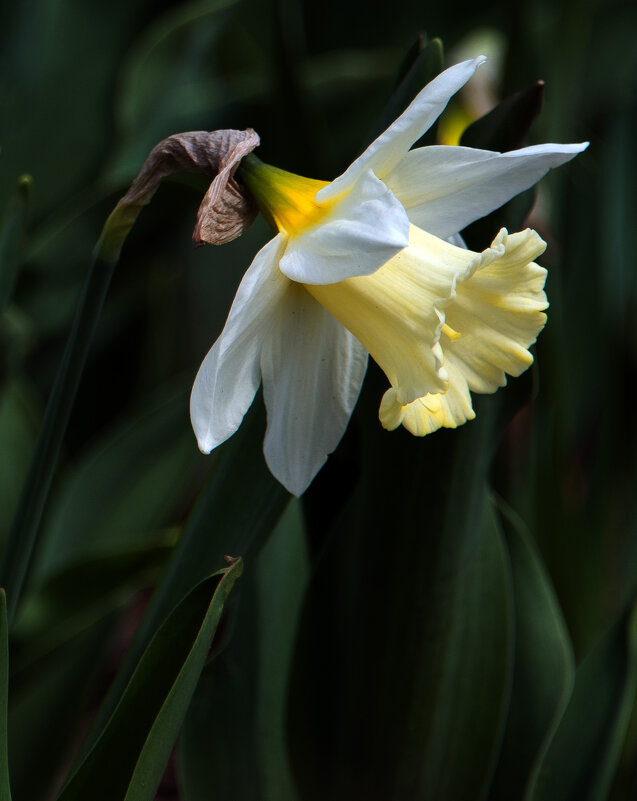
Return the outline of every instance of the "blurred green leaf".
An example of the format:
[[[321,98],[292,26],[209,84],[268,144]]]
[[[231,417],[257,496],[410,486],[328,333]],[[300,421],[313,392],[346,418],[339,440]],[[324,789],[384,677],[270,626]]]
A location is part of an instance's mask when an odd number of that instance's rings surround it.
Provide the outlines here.
[[[367,47],[358,49],[346,48],[309,55],[300,69],[301,90],[306,96],[306,105],[311,108],[313,128],[312,143],[315,147],[310,164],[306,166],[300,161],[297,165],[289,159],[286,145],[296,133],[293,116],[287,115],[288,125],[273,125],[271,113],[266,109],[267,115],[257,128],[262,135],[264,159],[296,172],[329,179],[341,173],[361,151],[362,134],[374,121],[384,100],[391,92],[397,58],[396,50],[385,46]],[[277,130],[283,127],[288,129],[284,137]],[[385,87],[379,93],[379,86]]]
[[[9,621],[13,620],[41,533],[42,518],[56,470],[62,445],[99,316],[119,253],[105,251],[103,259],[100,239],[93,255],[73,323],[46,407],[42,424],[11,527],[0,557],[0,579],[8,589],[8,607]]]
[[[11,801],[11,795],[9,775],[8,748],[8,728],[7,724],[8,712],[9,653],[8,644],[8,626],[6,600],[4,590],[0,588],[0,801]]]
[[[172,611],[176,599],[189,592],[223,560],[224,555],[239,556],[247,559],[257,551],[272,531],[289,500],[289,494],[272,476],[263,459],[262,440],[265,423],[262,403],[257,400],[246,415],[240,429],[229,441],[218,448],[212,458],[211,474],[190,515],[162,581],[153,597],[101,712],[96,731],[100,730],[129,679],[141,654],[163,620]]]
[[[0,128],[2,155],[0,162],[0,187],[12,187],[19,174],[27,172],[33,175],[38,189],[34,199],[35,214],[50,210],[84,188],[102,159],[112,137],[111,98],[114,76],[136,25],[140,22],[148,5],[147,0],[137,0],[124,4],[114,4],[106,0],[97,0],[89,6],[72,0],[31,0],[23,4],[3,4],[0,11],[0,49],[3,59],[3,68],[0,72],[0,93],[3,98],[3,113]],[[73,124],[58,124],[65,119]]]
[[[637,605],[633,602],[616,623],[608,629],[578,667],[572,696],[537,773],[537,781],[526,797],[531,801],[604,801],[607,797],[622,751],[624,740],[634,701],[637,678]]]
[[[630,240],[632,224],[637,208],[637,203],[632,188],[631,176],[635,174],[637,163],[631,139],[631,119],[629,113],[623,111],[612,116],[608,123],[609,145],[601,155],[602,161],[599,178],[602,197],[599,208],[600,214],[599,225],[604,237],[606,253],[605,269],[599,271],[602,311],[605,325],[622,341],[631,329],[629,323],[637,302],[637,281],[625,243]],[[637,338],[633,333],[631,340],[634,353]]]
[[[15,636],[19,647],[14,662],[18,669],[27,668],[65,645],[81,632],[94,624],[106,615],[125,607],[140,589],[153,586],[173,550],[176,532],[160,532],[154,541],[149,539],[143,546],[105,550],[71,564],[27,595],[14,626]]]
[[[196,0],[173,6],[155,19],[132,49],[127,60],[117,96],[116,111],[121,143],[119,152],[107,169],[110,183],[115,185],[131,180],[154,145],[167,136],[188,128],[214,129],[223,104],[231,99],[230,91],[215,68],[215,54],[230,13],[239,0]]]
[[[181,601],[160,628],[143,655],[107,726],[62,790],[59,801],[90,798],[94,801],[152,801],[178,734],[189,701],[203,667],[226,600],[243,567],[240,559],[229,567],[204,580]]]
[[[509,568],[499,526],[484,489],[493,446],[493,416],[482,406],[475,424],[421,440],[401,431],[384,432],[375,418],[382,379],[371,365],[357,412],[361,427],[361,474],[352,497],[332,521],[329,541],[321,546],[301,624],[289,699],[290,739],[295,775],[305,801],[328,798],[339,801],[358,796],[370,799],[434,798],[438,801],[484,798],[497,756],[506,716],[512,666],[512,606]],[[329,527],[320,500],[343,484],[348,468],[335,457],[306,496],[307,515],[317,537]],[[344,459],[350,444],[346,441],[340,451]]]
[[[297,797],[292,782],[286,744],[286,700],[292,653],[301,605],[309,574],[300,502],[293,500],[242,582],[240,602],[229,643],[204,672],[185,721],[179,749],[179,773],[183,801],[208,801],[212,786],[220,797],[269,801],[291,801]],[[223,727],[214,724],[221,719],[225,721]]]
[[[191,488],[198,467],[203,461],[195,446],[187,415],[188,392],[175,388],[174,381],[167,389],[153,396],[137,411],[112,428],[69,468],[65,480],[53,497],[34,571],[34,581],[38,584],[69,566],[105,551],[123,551],[156,539],[156,531],[166,526]]]
[[[293,499],[277,527],[260,553],[256,564],[258,640],[260,663],[258,686],[257,724],[262,794],[265,801],[291,801],[297,797],[292,780],[287,743],[287,725],[286,707],[293,652],[296,640],[302,604],[310,576],[305,528],[300,502]]]
[[[534,765],[540,760],[561,718],[571,693],[575,671],[570,640],[554,592],[533,542],[522,522],[501,499],[499,504],[511,567],[515,618],[515,641],[513,681],[507,721],[497,768],[489,794],[489,801],[509,801],[522,798]]]
[[[92,608],[83,620],[76,619],[73,632],[68,626],[64,632],[66,636],[55,641],[32,643],[28,653],[23,653],[22,643],[11,640],[12,657],[9,714],[9,757],[14,797],[37,801],[47,801],[68,763],[69,753],[76,743],[80,728],[89,713],[98,681],[108,667],[107,656],[110,650],[117,610],[111,604],[100,609]]]
[[[412,719],[421,726],[424,718],[431,714],[426,740],[422,740],[423,750],[420,782],[411,786],[419,786],[424,796],[444,800],[484,798],[498,754],[509,700],[513,637],[511,614],[511,583],[504,544],[494,509],[486,500],[481,510],[476,508],[476,516],[464,524],[472,527],[475,539],[467,563],[459,564],[452,599],[451,629],[441,638],[443,653],[439,655],[437,687],[427,686],[426,693],[432,711],[423,709]],[[410,785],[407,770],[401,772],[397,797]],[[427,659],[437,656],[429,643]],[[463,766],[461,771],[453,769],[459,762]],[[444,583],[447,579],[444,573],[439,577]]]

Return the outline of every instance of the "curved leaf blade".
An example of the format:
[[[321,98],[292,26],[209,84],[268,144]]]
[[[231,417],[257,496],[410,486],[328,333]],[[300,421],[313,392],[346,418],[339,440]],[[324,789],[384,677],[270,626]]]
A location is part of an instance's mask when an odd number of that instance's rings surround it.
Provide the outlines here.
[[[270,473],[262,456],[262,438],[265,425],[263,406],[254,402],[238,432],[215,452],[211,475],[201,491],[178,542],[165,574],[154,595],[100,713],[94,731],[95,736],[106,723],[132,674],[143,651],[163,621],[173,610],[175,602],[213,572],[225,554],[241,554],[244,559],[252,556],[262,545],[276,524],[289,500],[289,494]]]
[[[634,701],[637,682],[637,605],[634,601],[615,623],[611,626],[582,661],[577,670],[573,693],[556,733],[538,770],[537,782],[526,797],[529,801],[605,801],[618,765]]]
[[[229,567],[205,579],[180,602],[162,625],[144,653],[111,718],[102,733],[62,791],[57,801],[79,801],[88,797],[95,801],[152,801],[176,739],[191,696],[203,667],[226,600],[243,567],[240,558]]]
[[[304,801],[345,801],[357,796],[376,801],[423,798],[439,801],[477,801],[486,795],[499,751],[506,717],[512,667],[512,606],[509,565],[501,534],[485,486],[493,446],[494,412],[484,405],[474,425],[422,441],[399,432],[391,436],[371,426],[361,427],[362,453],[360,482],[332,524],[331,539],[323,545],[308,592],[295,655],[289,703],[291,763]],[[358,407],[363,414],[369,402],[375,414],[378,392],[372,383],[378,375],[372,365]],[[320,487],[304,496],[310,523],[321,513]],[[328,466],[334,480],[344,483],[335,458]]]
[[[522,522],[500,499],[499,505],[512,573],[515,625],[514,668],[508,717],[498,764],[489,795],[489,801],[508,801],[522,798],[534,766],[542,757],[565,709],[572,690],[575,668],[569,636],[554,592],[538,553]]]
[[[224,649],[204,671],[184,722],[179,744],[178,765],[180,791],[183,801],[209,801],[214,787],[215,797],[256,801],[296,801],[285,742],[287,688],[299,615],[309,574],[305,528],[299,501],[294,498],[242,582],[240,601],[233,613],[233,633]]]

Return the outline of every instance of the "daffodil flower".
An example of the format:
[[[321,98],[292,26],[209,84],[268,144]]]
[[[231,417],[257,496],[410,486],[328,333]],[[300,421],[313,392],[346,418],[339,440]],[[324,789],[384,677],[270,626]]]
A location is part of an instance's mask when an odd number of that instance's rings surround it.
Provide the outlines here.
[[[342,437],[359,394],[369,353],[386,373],[390,386],[380,405],[380,420],[390,430],[401,424],[418,436],[443,427],[455,427],[474,417],[470,392],[489,393],[506,383],[506,375],[518,376],[533,362],[528,350],[545,323],[545,269],[534,263],[546,245],[532,229],[509,235],[503,228],[486,251],[478,254],[452,243],[465,226],[497,208],[584,149],[587,144],[548,144],[502,153],[446,145],[409,149],[440,115],[451,96],[467,82],[485,57],[454,65],[428,84],[394,123],[340,176],[330,183],[301,177],[263,164],[251,155],[244,160],[239,175],[278,234],[260,250],[241,282],[223,331],[202,363],[192,391],[191,418],[201,451],[209,452],[236,432],[262,381],[267,414],[264,454],[271,471],[290,492],[299,495],[305,490]]]

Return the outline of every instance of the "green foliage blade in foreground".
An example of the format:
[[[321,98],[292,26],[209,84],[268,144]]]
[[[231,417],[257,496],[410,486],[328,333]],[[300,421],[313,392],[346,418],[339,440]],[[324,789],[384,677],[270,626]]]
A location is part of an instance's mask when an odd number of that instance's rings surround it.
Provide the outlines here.
[[[264,417],[262,405],[255,401],[247,414],[239,431],[216,451],[210,475],[187,521],[166,572],[153,597],[103,707],[95,730],[99,731],[124,689],[143,651],[166,616],[171,613],[176,598],[183,597],[220,563],[225,555],[248,557],[257,551],[269,535],[289,501],[289,493],[273,478],[264,461],[261,448]]]
[[[209,801],[212,787],[220,798],[245,799],[252,801],[296,801],[286,745],[286,702],[292,654],[297,634],[298,620],[309,576],[308,554],[300,503],[293,499],[241,583],[241,592],[229,641],[203,674],[185,720],[179,747],[179,774],[181,798],[185,801]],[[215,726],[217,720],[224,720],[224,726]]]
[[[94,801],[152,801],[176,739],[189,702],[204,664],[226,600],[244,565],[240,559],[229,567],[204,580],[184,598],[165,621],[144,653],[113,715],[98,739],[70,779],[59,797],[59,801],[71,801],[90,798]]]
[[[509,695],[513,641],[510,573],[502,536],[485,490],[493,433],[493,415],[483,408],[478,420],[451,438],[447,432],[423,442],[399,431],[391,434],[370,425],[362,430],[363,469],[355,491],[331,527],[329,540],[320,548],[300,627],[289,698],[290,744],[296,781],[303,799],[343,801],[359,796],[374,801],[420,797],[448,801],[482,798],[488,787],[500,746]],[[317,537],[325,524],[317,505],[323,492],[337,491],[339,466],[336,459],[331,466],[333,486],[317,487],[306,496],[307,521],[318,521]],[[359,404],[359,415],[374,414],[381,380],[372,369]]]
[[[634,701],[637,681],[637,605],[633,602],[613,625],[604,634],[578,666],[572,696],[538,771],[537,784],[528,797],[529,801],[602,801],[606,799],[619,762]]]
[[[523,798],[533,767],[541,758],[562,715],[571,693],[575,670],[570,640],[553,590],[533,541],[526,531],[522,522],[502,501],[498,501],[510,564],[514,602],[515,631],[514,666],[511,696],[501,752],[489,795],[489,801],[509,801]]]
[[[467,522],[466,536],[474,540],[468,547],[467,562],[459,562],[450,589],[454,607],[449,620],[450,628],[438,641],[428,642],[423,650],[421,665],[434,660],[439,672],[436,685],[426,686],[422,695],[434,711],[428,726],[426,740],[421,740],[422,763],[419,787],[423,797],[449,801],[461,798],[481,799],[485,797],[498,756],[509,699],[512,662],[513,622],[511,615],[511,580],[505,546],[495,511],[486,496],[479,516]],[[407,722],[422,727],[431,713],[424,704]],[[442,569],[436,580],[443,586],[448,580]],[[400,775],[408,777],[408,770],[402,770]],[[462,771],[454,767],[459,763],[463,765]],[[395,798],[404,797],[399,789]]]
[[[0,801],[11,801],[11,795],[9,775],[7,725],[8,707],[9,653],[8,646],[8,625],[5,592],[0,588]]]
[[[20,597],[40,531],[41,520],[52,483],[64,437],[99,316],[116,262],[104,262],[97,250],[92,261],[74,321],[49,399],[38,439],[13,522],[0,558],[0,579],[9,590],[8,605],[9,620],[12,620],[18,608]]]

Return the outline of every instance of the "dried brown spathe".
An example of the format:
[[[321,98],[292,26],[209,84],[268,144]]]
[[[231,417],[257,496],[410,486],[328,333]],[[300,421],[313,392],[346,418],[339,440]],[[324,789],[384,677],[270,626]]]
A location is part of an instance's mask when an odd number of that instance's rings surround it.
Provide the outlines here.
[[[198,210],[197,221],[193,234],[193,242],[198,246],[206,243],[222,244],[238,237],[254,220],[258,210],[247,190],[235,180],[234,174],[240,163],[241,159],[257,147],[260,141],[256,132],[251,129],[243,131],[229,129],[209,132],[197,131],[175,134],[163,140],[154,147],[125,196],[118,203],[119,207],[140,207],[149,203],[162,179],[182,169],[206,174],[214,178]]]

